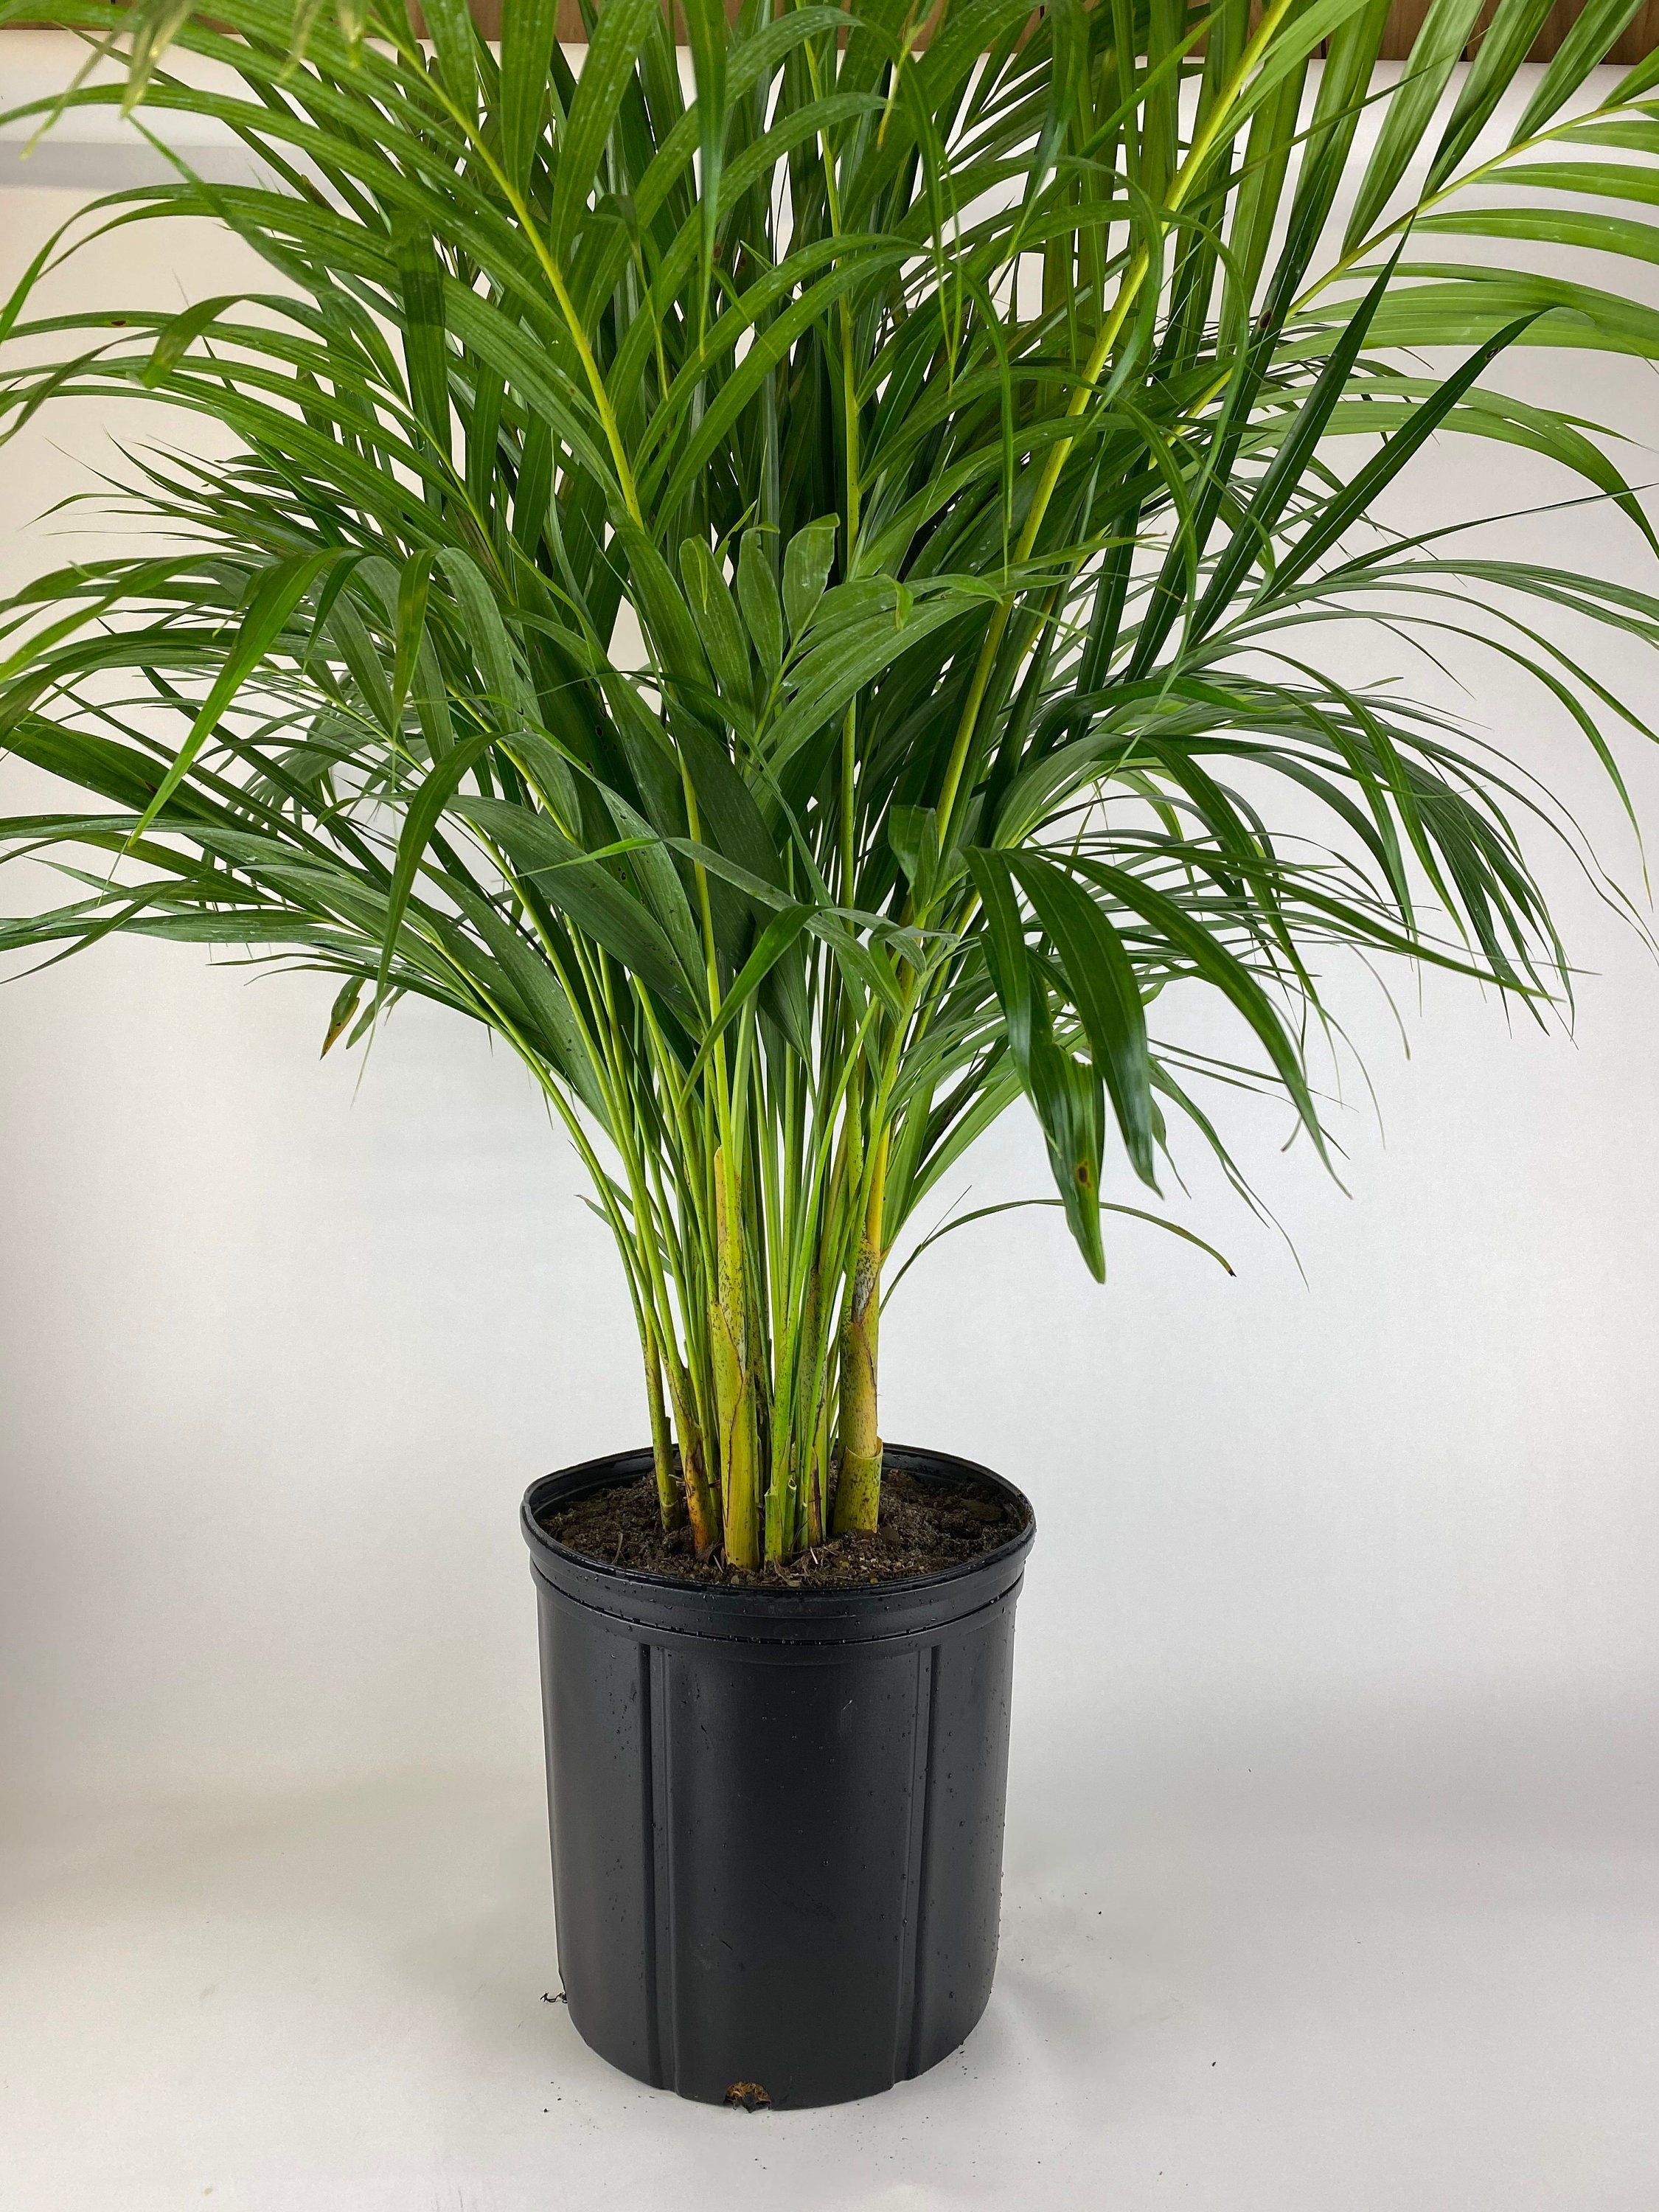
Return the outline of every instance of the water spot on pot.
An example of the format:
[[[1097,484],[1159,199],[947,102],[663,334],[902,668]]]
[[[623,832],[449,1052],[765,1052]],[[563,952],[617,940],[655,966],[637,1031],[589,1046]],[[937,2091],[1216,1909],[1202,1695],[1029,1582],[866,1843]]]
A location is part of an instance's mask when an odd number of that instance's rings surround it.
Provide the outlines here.
[[[727,2091],[724,2101],[726,2106],[750,2112],[770,2108],[771,2100],[766,2089],[757,2083],[739,2081],[733,2083]]]

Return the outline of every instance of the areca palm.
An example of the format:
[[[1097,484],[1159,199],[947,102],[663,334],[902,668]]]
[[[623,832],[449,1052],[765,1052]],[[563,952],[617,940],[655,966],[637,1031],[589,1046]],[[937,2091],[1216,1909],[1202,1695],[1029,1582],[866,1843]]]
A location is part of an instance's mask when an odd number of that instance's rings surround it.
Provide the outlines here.
[[[1655,544],[1635,495],[1584,425],[1486,380],[1506,348],[1549,345],[1659,356],[1659,313],[1587,281],[1449,258],[1431,240],[1493,237],[1651,260],[1659,251],[1659,59],[1584,89],[1633,6],[1592,1],[1506,137],[1493,127],[1548,0],[1501,0],[1473,67],[1454,75],[1481,0],[1436,0],[1398,82],[1372,86],[1389,0],[948,0],[924,43],[916,6],[690,3],[685,74],[658,0],[606,0],[578,72],[555,43],[552,0],[507,0],[497,50],[456,0],[310,6],[25,3],[129,58],[125,84],[91,74],[66,99],[214,117],[249,149],[250,181],[144,185],[97,201],[37,260],[0,318],[0,420],[12,435],[51,400],[147,394],[234,434],[228,465],[152,453],[133,464],[133,498],[173,550],[46,574],[3,609],[3,741],[92,802],[0,824],[9,850],[60,858],[74,898],[3,927],[6,947],[79,947],[118,927],[293,960],[339,979],[324,1044],[354,1043],[404,994],[448,1005],[503,1037],[563,1119],[619,1248],[639,1327],[662,1514],[741,1567],[873,1523],[882,1468],[876,1381],[884,1265],[919,1206],[994,1119],[1024,1095],[1037,1112],[1072,1235],[1103,1273],[1102,1171],[1115,1151],[1152,1189],[1179,1125],[1232,1164],[1206,1097],[1238,1082],[1273,1091],[1322,1149],[1305,1051],[1329,947],[1433,962],[1537,1001],[1568,982],[1528,848],[1548,802],[1444,714],[1322,672],[1308,641],[1333,615],[1480,629],[1567,712],[1614,775],[1607,731],[1643,722],[1551,635],[1561,611],[1659,643],[1659,600],[1633,586],[1366,530],[1379,496],[1436,431],[1530,447],[1623,510],[1643,560]],[[36,313],[35,286],[76,244],[113,228],[198,216],[229,226],[270,265],[270,289],[172,312]],[[1232,1064],[1158,1036],[1158,997],[1178,981],[1220,994],[1247,1040]]]

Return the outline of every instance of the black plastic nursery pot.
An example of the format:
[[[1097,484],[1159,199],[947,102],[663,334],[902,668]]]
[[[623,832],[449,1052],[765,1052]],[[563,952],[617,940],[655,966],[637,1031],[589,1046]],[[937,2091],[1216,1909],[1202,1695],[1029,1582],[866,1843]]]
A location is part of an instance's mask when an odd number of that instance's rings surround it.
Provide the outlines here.
[[[569,2015],[590,2047],[629,2075],[698,2100],[807,2107],[867,2096],[925,2071],[962,2045],[986,2008],[997,1954],[1016,1602],[1035,1522],[1022,1493],[985,1468],[944,1455],[888,1446],[884,1464],[926,1482],[981,1485],[1024,1514],[1019,1533],[994,1552],[938,1574],[843,1589],[696,1584],[605,1565],[557,1543],[540,1524],[549,1511],[649,1471],[648,1451],[618,1454],[548,1476],[530,1487],[521,1514],[538,1589],[557,1946]]]

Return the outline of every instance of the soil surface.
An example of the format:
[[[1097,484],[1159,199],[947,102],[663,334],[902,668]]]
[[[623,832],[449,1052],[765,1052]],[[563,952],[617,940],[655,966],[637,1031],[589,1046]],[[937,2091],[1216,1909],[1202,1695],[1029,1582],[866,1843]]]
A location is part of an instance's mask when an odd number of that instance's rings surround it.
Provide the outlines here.
[[[605,1563],[691,1583],[735,1585],[771,1584],[811,1589],[867,1584],[937,1572],[994,1550],[1020,1532],[1024,1516],[980,1485],[949,1486],[894,1471],[884,1474],[878,1529],[833,1538],[785,1565],[751,1570],[729,1565],[721,1553],[701,1562],[692,1553],[688,1530],[662,1531],[653,1475],[649,1474],[544,1516],[540,1524],[549,1534],[571,1549]]]

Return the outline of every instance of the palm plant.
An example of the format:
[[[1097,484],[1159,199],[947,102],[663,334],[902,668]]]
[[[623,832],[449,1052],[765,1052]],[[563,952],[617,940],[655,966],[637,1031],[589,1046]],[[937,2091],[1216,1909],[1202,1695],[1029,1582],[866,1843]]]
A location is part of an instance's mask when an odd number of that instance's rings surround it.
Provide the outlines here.
[[[456,0],[340,3],[14,1],[128,60],[125,82],[87,73],[65,100],[212,116],[250,151],[249,182],[178,179],[101,198],[38,258],[0,317],[4,434],[50,400],[148,394],[234,434],[228,465],[155,449],[132,456],[129,502],[170,549],[45,574],[4,607],[2,741],[98,802],[0,824],[11,853],[62,855],[72,902],[3,925],[4,946],[81,948],[119,928],[290,961],[340,979],[323,1044],[355,1043],[406,993],[455,1007],[511,1046],[570,1133],[620,1252],[639,1328],[662,1517],[745,1567],[875,1523],[882,1462],[876,1383],[884,1264],[918,1207],[986,1127],[1023,1094],[1038,1114],[1071,1234],[1099,1277],[1108,1150],[1151,1187],[1179,1123],[1234,1169],[1206,1093],[1268,1089],[1323,1150],[1307,1057],[1332,948],[1436,963],[1538,1006],[1569,982],[1522,833],[1557,817],[1547,796],[1439,712],[1321,672],[1300,634],[1357,612],[1486,637],[1567,711],[1616,779],[1605,729],[1642,721],[1551,634],[1564,611],[1659,644],[1659,601],[1628,586],[1364,529],[1380,495],[1437,430],[1510,442],[1564,465],[1655,543],[1631,488],[1583,423],[1483,381],[1506,347],[1549,345],[1659,356],[1659,313],[1586,283],[1435,255],[1443,235],[1656,258],[1659,58],[1584,95],[1634,0],[1592,0],[1507,135],[1493,126],[1549,0],[1500,0],[1472,68],[1453,76],[1483,0],[1435,0],[1399,82],[1372,88],[1389,0],[949,0],[928,19],[915,1],[684,0],[689,82],[659,0],[605,0],[578,74],[556,44],[554,0],[507,0],[498,50]],[[206,216],[234,230],[272,270],[271,289],[185,308],[40,315],[35,287],[80,240],[129,225]],[[1220,994],[1249,1042],[1237,1063],[1153,1037],[1148,1014],[1182,981]],[[1329,824],[1325,843],[1275,830],[1284,804]],[[1382,441],[1348,473],[1332,459],[1341,436]]]

